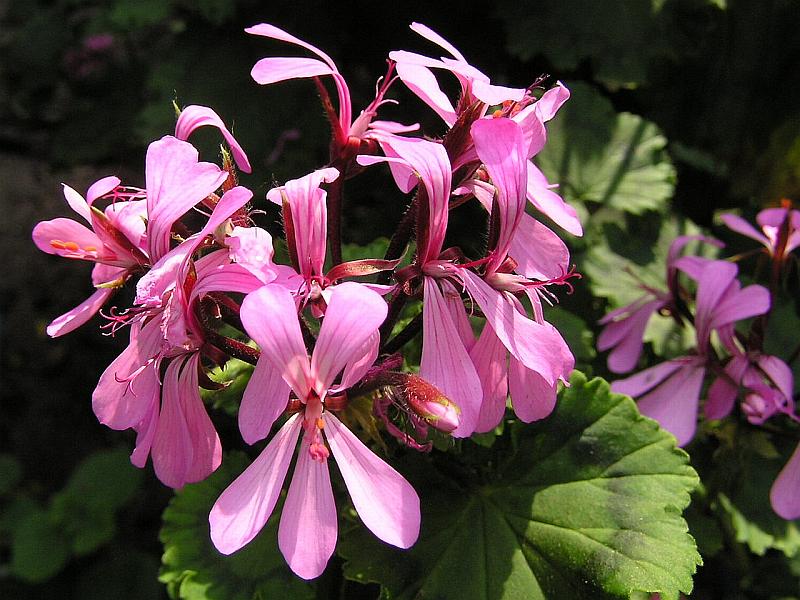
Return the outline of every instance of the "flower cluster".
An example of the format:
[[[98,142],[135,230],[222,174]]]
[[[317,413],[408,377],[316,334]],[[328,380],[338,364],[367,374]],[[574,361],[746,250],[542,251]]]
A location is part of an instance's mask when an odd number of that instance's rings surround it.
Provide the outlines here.
[[[800,422],[795,410],[792,371],[785,361],[763,351],[766,323],[792,251],[800,245],[800,212],[787,206],[765,209],[756,216],[762,232],[740,217],[729,214],[721,216],[724,224],[732,230],[756,240],[764,246],[769,264],[769,288],[759,285],[741,286],[737,278],[739,268],[735,262],[680,255],[687,245],[694,241],[719,247],[724,245],[716,239],[700,236],[681,236],[672,243],[667,260],[666,291],[644,287],[645,295],[633,303],[610,312],[600,322],[604,328],[598,339],[598,349],[611,351],[608,357],[608,369],[616,373],[625,373],[635,369],[643,349],[643,339],[648,320],[657,312],[674,319],[680,326],[690,323],[694,326],[696,343],[690,354],[672,359],[612,383],[612,390],[637,398],[642,413],[653,418],[675,435],[680,445],[688,444],[695,436],[701,396],[704,396],[703,413],[708,420],[723,419],[733,413],[738,397],[740,414],[752,425],[762,425],[769,419],[781,416]],[[800,504],[797,493],[800,482],[800,451],[796,451],[773,485],[770,496],[773,509],[783,518],[794,519],[800,516]],[[736,324],[754,318],[747,334]],[[694,281],[694,292],[690,293],[680,276]]]
[[[175,488],[206,478],[223,460],[220,439],[202,401],[199,388],[215,389],[208,370],[235,357],[255,365],[237,414],[242,439],[249,445],[269,437],[274,425],[281,425],[258,457],[219,497],[210,514],[211,538],[221,553],[232,553],[246,544],[262,529],[277,504],[293,456],[297,455],[280,522],[279,547],[293,571],[305,579],[321,575],[337,540],[337,516],[328,463],[332,453],[360,519],[381,540],[404,549],[415,543],[420,527],[419,497],[409,483],[350,430],[349,407],[359,397],[373,402],[370,419],[400,443],[422,451],[431,450],[431,428],[462,438],[494,429],[503,418],[509,395],[515,415],[526,423],[547,416],[555,405],[558,382],[565,382],[575,362],[561,334],[544,319],[543,302],[554,301],[553,286],[567,285],[572,275],[568,250],[557,234],[527,212],[528,204],[574,236],[582,233],[575,211],[562,200],[530,159],[546,144],[546,123],[570,96],[565,86],[512,88],[495,85],[434,31],[417,23],[411,28],[447,53],[439,59],[403,51],[392,52],[373,101],[354,119],[348,85],[333,62],[323,51],[271,25],[260,23],[246,32],[301,47],[314,56],[263,58],[251,69],[259,85],[306,77],[314,81],[332,128],[329,164],[268,191],[267,200],[280,206],[290,265],[275,264],[271,234],[254,224],[253,193],[237,183],[237,170],[252,171],[246,154],[219,116],[210,108],[192,105],[181,110],[174,134],[152,143],[147,152],[144,189],[124,185],[115,176],[99,180],[83,196],[65,185],[65,200],[84,222],[61,218],[36,225],[33,240],[44,252],[92,262],[94,292],[84,303],[53,321],[46,331],[54,337],[70,332],[100,312],[111,334],[128,328],[131,342],[103,373],[91,400],[99,421],[116,430],[133,429],[137,435],[131,461],[142,468],[150,455],[157,478]],[[385,163],[408,206],[384,256],[343,263],[340,226],[345,182]],[[418,127],[377,119],[391,86],[401,81],[445,122],[448,132],[439,140],[417,134]],[[459,247],[446,247],[450,211],[474,199],[486,210],[486,227],[473,233],[488,240],[482,254],[470,257]],[[222,166],[202,161],[187,139],[200,126],[216,127],[226,142]],[[402,371],[404,345],[422,331],[422,351],[418,374]],[[104,308],[118,288],[135,282],[135,297],[130,308]],[[397,333],[397,321],[408,303],[421,301],[421,314]],[[456,77],[461,93],[453,102],[438,85],[437,74]],[[410,263],[400,263],[413,241],[415,249]],[[336,102],[329,93],[325,80],[334,82]]]

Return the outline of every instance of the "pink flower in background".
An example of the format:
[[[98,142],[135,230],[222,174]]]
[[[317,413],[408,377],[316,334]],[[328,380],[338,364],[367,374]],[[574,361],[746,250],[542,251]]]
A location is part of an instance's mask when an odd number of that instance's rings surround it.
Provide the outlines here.
[[[387,306],[378,294],[351,281],[334,287],[312,356],[307,355],[298,320],[296,304],[289,291],[280,286],[268,285],[247,296],[240,312],[247,331],[262,347],[262,356],[247,389],[263,414],[257,420],[263,436],[286,406],[291,388],[303,407],[286,422],[256,460],[220,495],[209,515],[212,541],[221,552],[228,555],[250,542],[264,526],[275,507],[301,431],[303,435],[297,461],[281,516],[278,538],[279,546],[291,569],[306,580],[320,576],[334,550],[337,537],[337,514],[331,487],[327,459],[332,451],[357,512],[366,526],[383,541],[401,548],[409,548],[417,539],[420,521],[419,498],[405,479],[373,453],[324,407],[328,397],[340,394],[362,377],[373,361],[364,359],[365,351],[387,314]],[[340,384],[333,383],[341,371]]]
[[[705,375],[712,330],[721,330],[720,334],[722,338],[732,336],[733,325],[738,321],[762,314],[770,309],[770,293],[762,286],[752,285],[742,289],[736,277],[738,270],[737,264],[721,261],[708,261],[695,271],[698,264],[695,257],[685,257],[673,263],[680,269],[687,268],[698,281],[696,301],[695,325],[697,340],[697,354],[677,358],[652,367],[625,379],[614,381],[611,387],[613,391],[637,398],[640,412],[656,420],[676,437],[679,445],[683,446],[691,440],[695,433],[700,393]]]
[[[633,369],[636,365],[643,349],[643,338],[646,327],[652,315],[663,309],[667,309],[673,317],[679,317],[677,306],[680,290],[678,282],[678,269],[676,264],[684,247],[694,240],[720,247],[722,243],[712,238],[701,236],[680,236],[674,240],[670,246],[666,263],[666,285],[668,292],[641,285],[646,294],[632,303],[609,312],[598,323],[605,326],[597,339],[597,348],[601,351],[611,350],[607,362],[609,370],[615,373],[624,373]],[[708,259],[700,257],[682,257],[681,262],[682,270],[697,280],[700,270]]]
[[[788,201],[786,206],[778,208],[770,208],[760,211],[755,219],[761,228],[760,232],[753,227],[749,222],[738,216],[731,214],[724,214],[721,218],[725,225],[734,231],[757,241],[765,247],[771,256],[782,256],[789,253],[800,245],[800,211],[790,208]],[[785,226],[785,233],[781,236],[781,230]]]

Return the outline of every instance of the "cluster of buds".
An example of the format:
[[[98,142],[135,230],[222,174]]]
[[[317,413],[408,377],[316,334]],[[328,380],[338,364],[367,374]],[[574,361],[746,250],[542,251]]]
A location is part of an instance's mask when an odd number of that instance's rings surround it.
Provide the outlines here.
[[[681,326],[693,324],[696,334],[696,343],[690,354],[672,359],[613,383],[612,390],[637,398],[640,411],[656,420],[676,437],[680,445],[688,444],[695,435],[702,392],[708,379],[703,406],[704,418],[712,420],[723,419],[733,412],[738,397],[741,414],[753,425],[762,425],[769,419],[780,416],[800,422],[796,412],[792,371],[784,360],[763,351],[766,324],[788,267],[796,258],[792,253],[800,244],[800,212],[785,201],[781,207],[764,209],[757,216],[761,232],[739,216],[728,214],[721,218],[730,229],[760,242],[765,248],[764,254],[769,266],[769,288],[760,285],[740,286],[737,262],[680,255],[688,243],[694,241],[719,247],[724,245],[716,239],[700,236],[681,236],[672,243],[667,260],[666,291],[644,287],[645,295],[633,303],[608,313],[600,322],[604,328],[598,339],[598,349],[611,351],[608,357],[608,369],[616,373],[627,373],[635,368],[642,352],[644,331],[651,316],[658,312],[673,319]],[[773,509],[784,519],[800,518],[800,451],[796,451],[773,485],[770,496]],[[683,284],[681,274],[695,282],[693,295]],[[737,323],[753,318],[748,332],[742,332]]]
[[[419,498],[409,483],[350,431],[350,412],[358,399],[373,403],[366,416],[402,444],[423,451],[431,450],[430,427],[459,438],[494,429],[504,417],[509,396],[515,414],[526,423],[547,416],[555,405],[557,385],[567,379],[575,361],[561,334],[545,320],[542,305],[553,300],[552,286],[568,285],[573,275],[566,246],[554,232],[525,211],[528,203],[568,232],[582,234],[577,217],[530,160],[546,143],[545,124],[570,96],[565,86],[513,88],[494,85],[446,41],[422,24],[411,28],[449,54],[437,59],[402,51],[392,52],[374,99],[354,120],[348,86],[331,59],[323,51],[269,24],[259,24],[246,32],[299,46],[315,57],[267,57],[253,67],[252,76],[260,85],[300,78],[313,79],[332,128],[329,164],[269,191],[266,198],[281,208],[290,265],[275,264],[271,234],[255,225],[251,191],[237,184],[237,168],[250,173],[248,157],[218,115],[208,107],[190,106],[180,112],[175,133],[149,145],[145,168],[145,188],[133,188],[110,176],[90,186],[85,198],[65,185],[66,201],[89,226],[64,218],[38,224],[33,239],[44,252],[97,263],[91,276],[96,292],[47,328],[51,336],[66,334],[100,312],[112,333],[129,328],[130,344],[102,375],[91,402],[99,421],[114,429],[133,429],[138,434],[131,461],[141,468],[150,456],[158,479],[175,488],[204,479],[220,465],[221,443],[198,391],[217,387],[207,372],[234,356],[255,366],[239,407],[238,422],[243,440],[249,445],[268,438],[275,423],[283,423],[257,458],[220,496],[210,513],[211,539],[222,553],[233,553],[254,538],[273,512],[302,433],[300,446],[280,521],[279,546],[293,572],[310,579],[322,573],[337,543],[337,517],[327,461],[333,455],[361,520],[381,540],[404,549],[416,541],[420,524]],[[343,263],[340,226],[345,184],[367,168],[385,163],[408,206],[384,256]],[[376,119],[391,86],[400,80],[443,119],[449,131],[440,139],[421,137],[417,126]],[[475,199],[487,212],[486,251],[470,257],[458,247],[445,248],[450,211]],[[216,127],[226,142],[222,167],[202,161],[187,138],[200,126]],[[421,331],[422,353],[418,373],[402,373],[404,347]],[[104,309],[115,289],[136,281],[133,307]],[[455,75],[462,91],[454,104],[440,88],[433,70]],[[397,321],[409,300],[421,300],[422,313],[397,333]],[[185,215],[196,212],[204,216],[202,228],[192,229]],[[398,267],[412,241],[416,250],[409,265]],[[333,101],[323,78],[332,78],[338,102]]]

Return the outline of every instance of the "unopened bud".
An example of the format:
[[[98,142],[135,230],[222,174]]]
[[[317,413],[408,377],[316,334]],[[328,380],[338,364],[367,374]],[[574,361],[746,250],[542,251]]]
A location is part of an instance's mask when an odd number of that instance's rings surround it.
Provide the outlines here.
[[[448,433],[456,429],[460,423],[460,408],[452,402],[436,387],[419,376],[409,374],[402,387],[403,395],[410,408],[429,425],[443,432]]]

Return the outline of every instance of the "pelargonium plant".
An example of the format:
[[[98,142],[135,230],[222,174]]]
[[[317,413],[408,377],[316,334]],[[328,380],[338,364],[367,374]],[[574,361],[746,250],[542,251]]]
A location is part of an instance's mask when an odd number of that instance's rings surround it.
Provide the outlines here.
[[[609,592],[689,590],[697,555],[680,514],[696,477],[670,439],[602,385],[574,379],[571,400],[561,400],[576,362],[561,332],[546,319],[547,309],[578,278],[562,235],[581,236],[583,225],[532,160],[547,143],[547,124],[571,95],[563,84],[539,78],[527,87],[498,86],[432,29],[416,23],[410,28],[445,55],[437,59],[406,51],[391,52],[373,100],[355,116],[347,82],[328,54],[270,24],[248,27],[247,33],[294,46],[303,56],[267,56],[252,66],[252,78],[263,86],[303,78],[320,98],[331,129],[330,160],[271,188],[263,199],[238,183],[238,173],[253,171],[246,152],[213,108],[191,105],[180,110],[174,132],[148,146],[142,188],[109,175],[82,193],[64,185],[64,197],[78,218],[39,222],[32,239],[43,252],[92,263],[92,295],[46,328],[53,338],[66,334],[100,316],[105,332],[130,341],[100,377],[91,400],[98,421],[113,429],[136,432],[131,462],[142,469],[150,459],[157,479],[178,491],[205,480],[224,463],[227,451],[200,392],[225,386],[211,375],[235,359],[254,366],[236,409],[241,441],[260,448],[251,464],[221,491],[208,514],[208,537],[222,556],[247,547],[280,509],[277,544],[291,571],[306,581],[322,575],[335,551],[345,508],[351,503],[360,521],[382,542],[400,549],[412,548],[426,528],[425,486],[412,486],[399,457],[418,456],[465,481],[491,482],[542,476],[541,482],[507,484],[534,494],[508,514],[556,510],[554,518],[577,533],[550,549],[582,583]],[[670,259],[668,291],[648,290],[649,298],[610,316],[601,347],[613,347],[611,370],[628,371],[637,362],[645,320],[659,308],[685,320],[686,299],[680,273],[697,281],[698,352],[615,385],[636,396],[660,383],[688,390],[683,403],[667,408],[659,390],[642,399],[641,409],[686,442],[691,435],[700,383],[706,373],[724,374],[712,416],[729,411],[739,384],[744,382],[755,419],[793,412],[775,361],[738,340],[732,327],[735,321],[768,311],[770,294],[755,285],[739,289],[734,264],[679,258],[681,240]],[[342,213],[347,209],[346,193],[366,171],[380,171],[407,207],[382,255],[343,261]],[[445,123],[442,137],[426,136],[417,125],[381,119],[394,89],[403,84]],[[485,220],[475,225],[472,236],[486,241],[480,253],[450,245],[450,214],[470,202],[482,208]],[[664,464],[671,483],[649,487],[644,505],[633,500],[645,467],[624,457],[644,448]],[[214,127],[224,142],[221,164],[203,161],[189,140],[198,127]],[[592,552],[628,553],[633,542],[650,557],[598,572]],[[280,208],[283,236],[279,243],[258,223],[264,201]],[[639,525],[628,525],[597,509],[609,496],[626,505]],[[675,536],[678,556],[656,556],[661,537],[651,524],[660,523]],[[548,490],[593,480],[594,489],[548,503]],[[531,577],[557,598],[558,584],[530,557]],[[734,358],[724,366],[708,341],[717,331]],[[508,440],[488,459],[479,450],[505,431]],[[513,467],[517,451],[526,463],[541,461],[544,475]],[[134,292],[131,306],[114,305],[114,293],[127,286]],[[597,542],[598,531],[634,530],[639,533]],[[646,562],[681,564],[675,578],[662,567],[642,568]],[[439,78],[457,83],[457,97],[447,95]],[[518,532],[546,543],[555,534]],[[583,452],[581,443],[596,438],[596,450]],[[615,480],[607,495],[600,494],[607,477]],[[567,467],[547,467],[548,460],[566,460]]]

